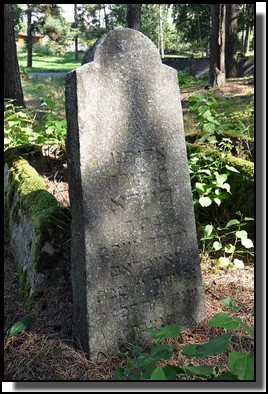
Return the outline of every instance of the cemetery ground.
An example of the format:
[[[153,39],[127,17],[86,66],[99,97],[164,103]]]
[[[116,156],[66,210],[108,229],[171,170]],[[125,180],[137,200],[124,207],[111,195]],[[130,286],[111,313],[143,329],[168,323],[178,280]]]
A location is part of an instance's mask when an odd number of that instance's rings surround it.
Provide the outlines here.
[[[26,381],[37,380],[43,381],[64,380],[68,381],[97,380],[107,380],[111,379],[117,368],[122,366],[126,359],[122,356],[116,355],[96,364],[88,360],[84,354],[72,341],[72,306],[71,285],[68,276],[61,285],[46,289],[40,298],[31,305],[26,306],[18,284],[18,276],[11,256],[6,250],[5,265],[5,287],[4,291],[5,313],[5,331],[15,323],[24,317],[30,315],[34,316],[35,320],[28,330],[9,338],[5,343],[5,381]],[[254,327],[254,265],[246,265],[244,269],[214,269],[213,261],[204,257],[201,261],[201,266],[207,313],[207,319],[192,328],[182,329],[183,343],[175,339],[164,340],[175,348],[174,357],[169,361],[169,365],[187,365],[191,362],[194,366],[208,364],[215,366],[226,365],[228,357],[227,353],[216,356],[211,356],[201,360],[195,357],[187,358],[181,354],[181,347],[190,344],[204,344],[223,332],[222,328],[206,327],[206,322],[214,315],[222,311],[233,317],[240,317],[245,324]],[[232,339],[231,349],[237,351],[252,351],[254,346],[252,341],[248,335],[243,333],[241,338],[235,334]],[[221,299],[231,297],[242,308],[237,312],[232,312],[221,305]],[[166,364],[163,360],[162,365]]]
[[[65,279],[59,286],[45,289],[40,298],[26,304],[19,286],[19,280],[12,257],[6,245],[5,264],[5,286],[4,290],[5,304],[5,333],[16,322],[29,315],[34,316],[34,320],[29,329],[9,338],[5,342],[5,381],[39,380],[43,381],[64,380],[68,381],[97,380],[107,380],[111,379],[117,368],[124,365],[125,359],[121,354],[117,354],[96,364],[88,360],[83,353],[72,340],[72,296],[69,270],[66,271]],[[245,265],[243,269],[220,267],[215,266],[215,260],[207,254],[200,254],[201,266],[207,313],[207,318],[196,326],[181,330],[183,343],[176,339],[163,340],[174,347],[174,356],[167,362],[171,365],[182,365],[191,363],[197,365],[211,364],[216,367],[227,364],[228,353],[208,357],[201,359],[193,357],[187,358],[181,354],[181,348],[188,344],[204,344],[225,330],[206,326],[207,321],[218,312],[226,312],[229,316],[238,317],[250,327],[254,327],[254,271],[253,260]],[[238,117],[246,123],[249,118],[250,105],[253,95],[253,82],[251,78],[230,80],[224,87],[214,90],[213,95],[217,98],[222,112],[225,116],[234,119]],[[62,160],[61,164],[47,166],[47,161],[33,163],[44,177],[48,188],[62,203],[68,205],[68,185]],[[37,98],[51,94],[55,100],[62,101],[64,93],[64,79],[50,79],[49,86],[45,80],[37,79],[33,90],[31,81],[25,79],[23,83],[27,103],[34,107],[41,105]],[[206,94],[204,81],[196,81],[181,88],[181,96],[184,114],[185,132],[190,134],[196,131],[196,122],[189,110],[188,97],[196,93]],[[255,345],[247,333],[243,331],[242,336],[233,334],[230,350],[239,351],[252,351]],[[223,306],[221,300],[229,296],[241,307],[235,312]],[[253,125],[249,126],[248,133],[252,132]],[[187,380],[196,379],[189,376]],[[165,366],[166,361],[160,363]]]

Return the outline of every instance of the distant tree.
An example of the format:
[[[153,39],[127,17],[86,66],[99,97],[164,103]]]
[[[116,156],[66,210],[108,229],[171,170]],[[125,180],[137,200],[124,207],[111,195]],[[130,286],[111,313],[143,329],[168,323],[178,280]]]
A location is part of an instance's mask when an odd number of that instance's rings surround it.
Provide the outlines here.
[[[74,21],[73,28],[76,30],[75,35],[75,61],[77,61],[79,60],[78,43],[78,31],[77,33],[78,27],[78,11],[77,4],[74,4]]]
[[[159,4],[144,4],[142,5],[141,14],[141,32],[151,39],[157,47],[159,44]]]
[[[14,27],[14,17],[12,11],[12,4],[4,4],[4,99],[14,99],[18,105],[25,106],[23,94],[20,77],[19,68],[17,57]]]
[[[126,14],[127,27],[133,29],[140,31],[141,29],[141,10],[142,4],[127,4],[127,16]]]
[[[28,68],[32,68],[32,55],[33,39],[34,25],[32,22],[32,16],[34,8],[34,5],[32,4],[27,4],[26,14],[27,16],[27,36],[26,40],[27,52],[27,66]]]
[[[211,8],[209,4],[172,4],[173,16],[175,24],[177,30],[180,34],[181,40],[186,45],[190,45],[194,48],[198,48],[203,53],[204,49],[207,48],[208,44],[210,40],[210,24]]]
[[[255,4],[253,3],[251,4],[237,4],[238,8],[237,13],[238,11],[238,42],[239,50],[244,56],[246,52],[248,52],[250,44],[250,39],[252,39],[254,35],[255,10]],[[255,40],[252,40],[252,45],[254,41]]]
[[[211,24],[211,29],[210,52],[210,66],[209,73],[210,85],[213,87],[224,85],[225,81],[225,30],[226,8],[226,4],[211,4],[211,17],[212,15]]]
[[[237,63],[237,31],[238,23],[237,4],[226,4],[226,34],[225,53],[225,57],[226,77],[228,78],[232,77],[236,77],[237,73],[236,67]]]
[[[23,20],[23,10],[20,6],[19,4],[12,4],[12,11],[14,19],[14,25],[15,37],[21,31],[22,31],[24,25]]]

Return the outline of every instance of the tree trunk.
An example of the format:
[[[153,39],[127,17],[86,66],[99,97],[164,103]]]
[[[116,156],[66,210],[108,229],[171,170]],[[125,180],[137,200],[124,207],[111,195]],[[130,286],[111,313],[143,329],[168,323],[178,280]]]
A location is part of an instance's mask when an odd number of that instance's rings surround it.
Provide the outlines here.
[[[249,47],[249,41],[250,23],[250,4],[246,4],[246,13],[247,17],[246,24],[246,29],[244,43],[243,52],[244,56],[248,51]]]
[[[242,28],[241,45],[241,52],[243,56],[244,54],[244,36],[245,24],[244,20],[245,22],[245,4],[242,4]]]
[[[11,4],[4,4],[4,99],[14,99],[17,105],[25,106],[20,77],[19,67],[17,58],[15,37],[13,17]]]
[[[26,41],[27,47],[27,66],[28,68],[32,68],[32,53],[33,39],[32,34],[33,30],[32,17],[32,9],[30,4],[28,4],[27,7],[28,7],[26,12],[27,14],[27,37]]]
[[[162,10],[162,6],[160,3],[159,8],[159,27],[160,43],[160,50],[161,58],[164,59],[164,48],[163,31],[163,21]]]
[[[126,19],[127,23],[127,27],[133,29],[140,31],[141,29],[141,10],[142,4],[127,4],[127,15]]]
[[[75,61],[78,61],[79,60],[78,43],[78,35],[76,32],[75,39]],[[77,8],[77,4],[74,4],[74,26],[76,30],[78,26],[78,19]]]
[[[226,5],[224,4],[212,4],[212,14],[211,12],[212,18],[211,34],[210,47],[210,63],[209,80],[211,86],[214,87],[223,85],[225,82],[225,27]]]
[[[109,19],[108,15],[106,11],[106,4],[103,4],[104,18],[105,22],[105,26],[108,31],[109,29]]]
[[[226,39],[225,56],[226,78],[236,77],[237,75],[236,64],[237,66],[237,26],[238,22],[237,15],[237,4],[226,4]]]

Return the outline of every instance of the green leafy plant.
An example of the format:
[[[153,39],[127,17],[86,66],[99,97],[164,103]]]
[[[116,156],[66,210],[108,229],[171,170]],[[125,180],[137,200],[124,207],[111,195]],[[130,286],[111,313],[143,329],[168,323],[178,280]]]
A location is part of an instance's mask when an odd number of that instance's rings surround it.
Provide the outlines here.
[[[6,340],[14,336],[19,334],[24,331],[28,329],[35,319],[33,316],[29,315],[18,321],[11,326],[7,332],[5,339]]]
[[[6,109],[4,113],[4,145],[5,149],[19,146],[23,144],[54,145],[60,145],[64,140],[66,132],[66,119],[64,111],[63,102],[59,100],[57,102],[50,97],[46,97],[44,101],[46,109],[41,113],[35,110],[27,110],[21,107],[16,106],[11,102],[6,105]]]
[[[242,158],[252,160],[253,155],[252,140],[254,137],[254,97],[250,102],[243,112],[239,111],[233,112],[233,101],[229,103],[227,99],[220,105],[224,108],[220,110],[218,101],[212,96],[212,92],[208,91],[205,95],[201,93],[194,94],[188,98],[190,112],[193,113],[195,124],[199,132],[198,139],[199,142],[208,144],[228,154],[235,154]]]
[[[218,227],[214,228],[211,224],[206,225],[204,229],[204,234],[201,240],[203,243],[203,254],[206,250],[217,256],[216,264],[222,267],[231,267],[235,266],[242,269],[244,266],[243,258],[245,255],[254,257],[254,246],[253,241],[249,238],[246,230],[242,229],[242,228],[255,219],[248,217],[244,217],[239,210],[236,214],[241,217],[238,219],[230,219],[224,227]]]
[[[47,110],[45,111],[39,124],[37,128],[37,131],[42,138],[42,144],[50,145],[55,144],[59,144],[64,141],[66,133],[67,126],[66,122],[66,118],[64,110],[64,104],[62,99],[57,99],[57,102],[51,95],[44,98],[44,102]]]
[[[194,207],[198,209],[198,206],[207,207],[214,203],[218,206],[222,203],[222,201],[228,198],[231,193],[230,185],[227,181],[231,172],[239,172],[235,167],[223,163],[220,159],[216,160],[209,156],[204,156],[199,152],[197,153],[192,153],[189,158],[188,162],[191,179]]]
[[[240,339],[241,352],[235,351],[231,351],[228,356],[228,364],[218,367],[211,365],[207,365],[195,366],[191,364],[179,366],[169,365],[162,366],[160,361],[169,359],[174,356],[173,348],[169,345],[159,343],[163,340],[169,338],[179,338],[180,342],[183,342],[179,324],[164,327],[159,330],[148,328],[146,331],[152,335],[156,343],[151,345],[149,351],[145,353],[139,346],[134,346],[131,350],[124,353],[126,360],[125,367],[118,368],[113,376],[113,380],[178,380],[182,377],[188,376],[196,379],[223,380],[254,380],[254,354],[251,352],[246,352],[242,345],[241,337],[241,329],[247,332],[252,340],[254,339],[254,330],[243,322],[240,318],[233,318],[225,313],[221,312],[211,318],[206,327],[215,327],[224,329],[225,333],[216,337],[204,344],[193,344],[187,345],[182,348],[182,354],[187,357],[203,358],[220,354],[227,352],[231,344],[233,334],[225,331],[231,331],[240,330],[237,333]]]
[[[179,73],[178,71],[178,76],[179,86],[181,87],[185,87],[189,85],[192,85],[196,80],[197,79],[188,73],[189,72],[184,71],[180,71]]]
[[[118,368],[112,380],[167,380],[167,375],[172,379],[176,379],[176,373],[180,370],[163,367],[159,364],[159,360],[165,360],[170,359],[173,353],[173,349],[170,345],[160,344],[160,341],[167,338],[174,338],[178,337],[181,341],[180,327],[178,323],[175,325],[167,326],[159,330],[155,330],[152,328],[148,328],[147,332],[151,334],[157,343],[151,345],[148,353],[143,352],[139,346],[134,346],[132,350],[123,354],[127,357],[126,368]]]
[[[242,308],[242,306],[236,303],[237,302],[230,297],[226,297],[221,300],[221,304],[224,308],[228,308],[229,309],[233,312],[237,312],[241,310]]]
[[[35,116],[33,116],[32,112],[26,110],[22,107],[14,105],[14,102],[10,101],[6,106],[4,113],[4,145],[5,149],[12,147],[16,147],[25,143],[34,143],[34,142],[38,136],[38,134],[34,132],[33,128],[35,123]]]
[[[203,93],[198,93],[188,98],[189,105],[190,109],[194,112],[195,116],[195,120],[198,128],[202,135],[199,140],[202,142],[208,141],[210,143],[214,144],[217,142],[216,135],[218,134],[222,134],[221,125],[218,112],[216,110],[218,104],[216,99],[213,97],[211,92],[207,92],[206,97]]]

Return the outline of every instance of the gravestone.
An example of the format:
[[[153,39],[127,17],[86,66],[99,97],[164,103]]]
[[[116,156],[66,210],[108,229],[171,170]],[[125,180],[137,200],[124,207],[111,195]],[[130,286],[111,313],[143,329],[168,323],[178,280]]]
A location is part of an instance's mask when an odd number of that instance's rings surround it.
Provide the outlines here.
[[[119,29],[104,35],[86,56],[90,62],[67,74],[66,86],[66,106],[68,127],[67,138],[67,153],[72,220],[72,276],[73,298],[73,328],[74,336],[92,360],[96,360],[100,351],[108,356],[120,347],[121,342],[138,340],[144,343],[148,338],[146,327],[159,328],[164,325],[178,323],[188,325],[201,321],[205,316],[205,311],[189,174],[188,169],[182,115],[176,70],[162,64],[157,48],[146,36],[132,29]]]

